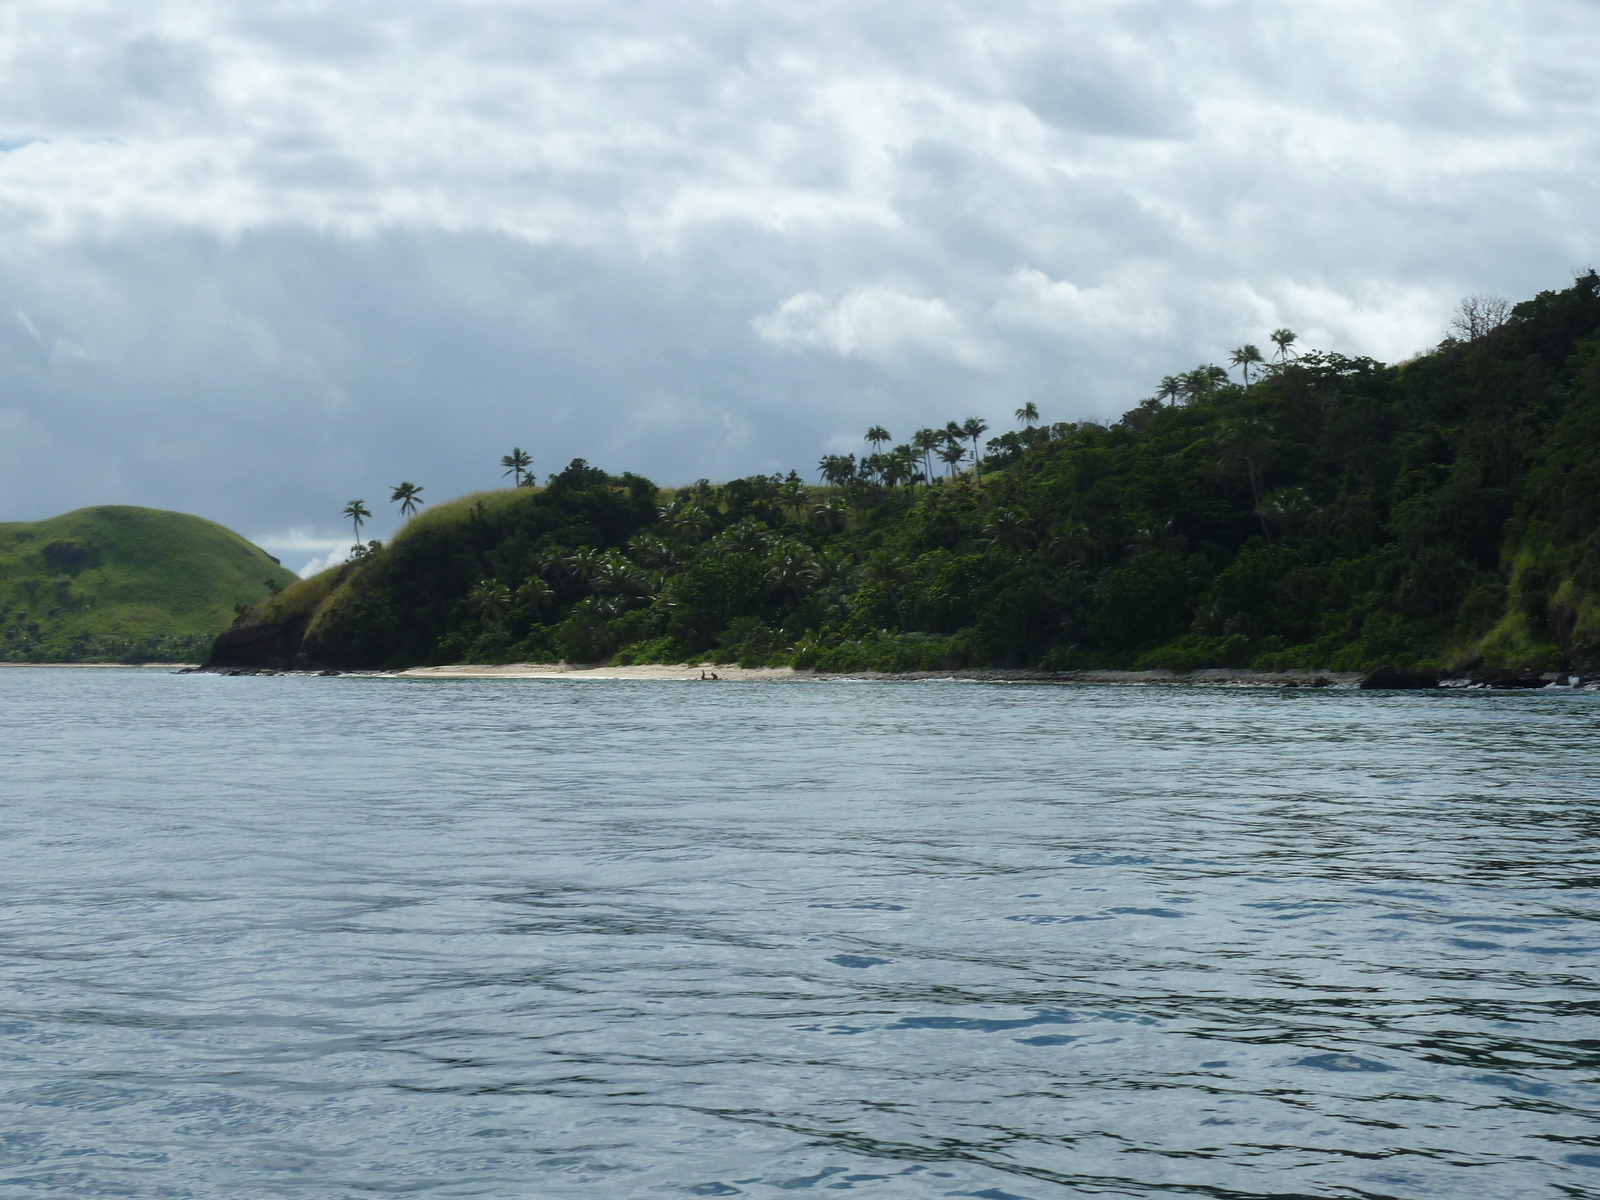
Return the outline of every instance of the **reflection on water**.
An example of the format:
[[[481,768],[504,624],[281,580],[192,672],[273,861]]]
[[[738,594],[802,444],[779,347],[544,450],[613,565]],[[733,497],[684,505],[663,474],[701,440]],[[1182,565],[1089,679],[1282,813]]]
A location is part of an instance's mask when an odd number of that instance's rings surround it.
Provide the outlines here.
[[[0,1196],[491,1197],[773,1196],[807,1190],[885,1197],[1600,1196],[1600,919],[1599,696],[1582,694],[1366,694],[827,682],[690,688],[668,683],[251,678],[10,669],[0,673],[4,896],[0,944]]]

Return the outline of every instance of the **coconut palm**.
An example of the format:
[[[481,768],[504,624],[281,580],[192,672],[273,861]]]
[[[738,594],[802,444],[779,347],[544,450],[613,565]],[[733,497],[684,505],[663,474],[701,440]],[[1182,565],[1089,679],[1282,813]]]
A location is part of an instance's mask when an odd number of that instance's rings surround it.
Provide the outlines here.
[[[360,545],[360,531],[361,525],[372,517],[372,513],[366,507],[363,500],[356,499],[348,502],[342,511],[342,515],[352,520],[353,524],[356,544]]]
[[[537,612],[553,605],[555,598],[554,589],[544,580],[535,575],[525,581],[517,591],[515,598],[518,603],[523,604]]]
[[[925,476],[931,480],[934,474],[931,455],[938,450],[943,440],[941,432],[928,428],[918,429],[911,439],[911,447],[922,456]]]
[[[1055,530],[1041,549],[1050,565],[1059,566],[1069,563],[1086,563],[1091,556],[1094,544],[1088,527],[1080,521],[1070,520]]]
[[[424,501],[420,499],[420,494],[423,488],[410,482],[403,482],[392,490],[391,503],[399,502],[403,517],[410,518]]]
[[[765,576],[765,582],[770,591],[789,590],[798,605],[805,590],[816,583],[822,568],[808,547],[801,542],[790,540],[775,548],[771,556],[767,559],[768,570]]]
[[[586,584],[592,592],[596,592],[595,578],[602,565],[602,556],[600,552],[585,546],[580,546],[565,557],[564,564],[566,573]]]
[[[1296,339],[1296,333],[1286,328],[1281,328],[1274,331],[1269,337],[1277,347],[1276,358],[1278,362],[1285,362],[1292,353],[1291,348]]]
[[[510,606],[512,601],[511,591],[506,584],[494,579],[483,579],[468,593],[467,602],[487,621],[498,621]]]
[[[1019,551],[1025,549],[1037,540],[1037,535],[1028,527],[1026,515],[1014,508],[1003,508],[995,512],[982,530],[982,534],[995,545],[1004,550]]]
[[[966,420],[962,427],[964,437],[971,440],[975,474],[981,479],[981,458],[978,439],[989,427],[987,423],[978,418],[974,417]]]
[[[811,511],[811,520],[827,532],[842,532],[848,526],[848,507],[842,498],[830,498],[814,506]]]
[[[765,526],[750,518],[744,518],[723,530],[713,542],[718,554],[741,553],[760,555],[765,554],[772,540],[772,536]]]
[[[785,507],[793,509],[797,519],[811,502],[811,496],[800,477],[792,470],[779,489],[779,499]]]
[[[1250,369],[1252,365],[1262,364],[1264,360],[1259,349],[1253,344],[1247,343],[1235,349],[1230,357],[1231,365],[1241,367],[1244,385],[1248,388],[1250,381]]]
[[[1317,509],[1303,488],[1278,488],[1262,500],[1258,508],[1258,515],[1279,529],[1281,535],[1288,537],[1296,527],[1316,513]]]
[[[1015,411],[1015,417],[1018,422],[1029,428],[1033,427],[1039,421],[1039,413],[1037,407],[1033,402],[1029,401]]]
[[[879,451],[882,445],[892,441],[892,436],[882,425],[875,425],[866,432],[864,440],[872,445],[875,453]]]
[[[502,475],[512,475],[514,479],[514,486],[521,486],[523,476],[532,461],[531,457],[519,447],[514,447],[512,452],[502,457],[499,464],[509,469],[505,470]]]
[[[1178,399],[1186,394],[1184,382],[1180,377],[1169,375],[1162,378],[1157,391],[1158,398],[1167,400],[1169,406],[1175,404]]]
[[[939,452],[938,457],[947,464],[947,472],[950,479],[955,477],[956,467],[965,457],[967,452],[962,440],[949,440]]]

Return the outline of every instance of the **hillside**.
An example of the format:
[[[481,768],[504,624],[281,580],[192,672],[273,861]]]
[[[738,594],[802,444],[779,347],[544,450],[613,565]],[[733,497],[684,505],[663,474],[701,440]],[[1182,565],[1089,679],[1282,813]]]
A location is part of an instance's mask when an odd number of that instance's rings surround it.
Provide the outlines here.
[[[265,553],[225,527],[192,515],[128,506],[96,506],[37,522],[0,523],[0,661],[57,662],[201,661],[215,637],[234,620],[238,609],[297,578]]]
[[[544,487],[507,490],[446,504],[418,518],[385,548],[262,603],[217,642],[219,665],[382,667],[461,661],[674,661],[698,657],[843,670],[956,666],[1366,668],[1600,669],[1600,281],[1593,272],[1405,365],[1284,349],[1246,385],[1216,368],[1198,368],[1108,426],[1089,422],[1024,428],[990,439],[983,460],[941,480],[928,442],[856,460],[824,459],[831,487],[810,489],[793,473],[662,493],[638,476],[613,477],[578,460]],[[979,437],[954,425],[940,456],[955,473],[961,438]]]

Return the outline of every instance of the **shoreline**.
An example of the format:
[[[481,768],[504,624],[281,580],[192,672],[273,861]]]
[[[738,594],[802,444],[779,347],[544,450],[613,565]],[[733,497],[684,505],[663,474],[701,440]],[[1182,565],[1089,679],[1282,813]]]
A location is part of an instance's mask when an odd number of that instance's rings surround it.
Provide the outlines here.
[[[108,662],[24,662],[0,660],[0,668],[91,669],[115,669],[140,670],[161,669],[165,670],[198,669],[202,664],[185,662],[112,663]]]
[[[640,664],[617,666],[518,663],[493,665],[469,664],[409,668],[401,671],[279,672],[240,670],[240,674],[332,674],[401,679],[512,679],[664,681],[701,682],[702,671],[708,678],[704,682],[937,682],[1086,684],[1120,686],[1262,687],[1285,688],[1356,688],[1361,678],[1360,673],[1301,670],[1263,673],[1240,669],[1204,669],[1182,674],[1166,670],[1086,670],[1053,672],[1022,668],[957,669],[909,672],[857,672],[821,673],[789,667],[745,668],[730,664]]]

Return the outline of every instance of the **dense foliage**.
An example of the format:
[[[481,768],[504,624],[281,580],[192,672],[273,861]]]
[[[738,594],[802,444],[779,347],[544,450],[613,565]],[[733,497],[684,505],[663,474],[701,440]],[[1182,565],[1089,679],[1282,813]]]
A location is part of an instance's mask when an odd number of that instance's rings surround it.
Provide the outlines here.
[[[0,661],[49,662],[203,661],[216,637],[246,607],[296,576],[232,531],[196,516],[129,506],[102,506],[82,509],[42,521],[0,523]]]
[[[821,464],[828,486],[810,490],[795,474],[699,484],[667,496],[638,476],[613,477],[578,460],[541,488],[506,489],[425,512],[387,546],[316,584],[327,596],[305,612],[299,662],[369,668],[460,661],[727,661],[902,670],[968,665],[1365,668],[1375,664],[1592,668],[1600,664],[1600,287],[1593,272],[1405,365],[1314,353],[1266,364],[1247,346],[1248,387],[1212,367],[1191,372],[1108,427],[1090,422],[1026,428],[988,440],[986,457],[958,475],[958,436],[976,441],[973,424],[952,427],[940,480],[928,444],[872,456],[870,470],[834,455]],[[266,607],[241,624],[273,620]]]

